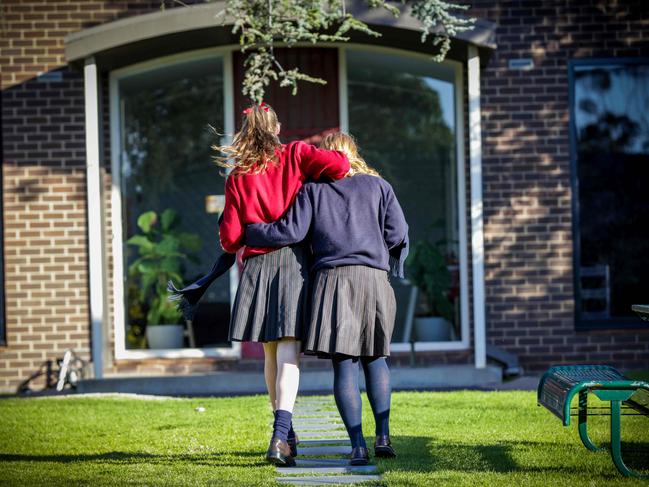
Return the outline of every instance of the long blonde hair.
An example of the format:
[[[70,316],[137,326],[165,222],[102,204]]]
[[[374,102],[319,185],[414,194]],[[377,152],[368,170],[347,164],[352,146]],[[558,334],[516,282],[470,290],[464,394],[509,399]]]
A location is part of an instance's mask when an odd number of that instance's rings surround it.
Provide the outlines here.
[[[259,105],[253,105],[243,110],[243,123],[240,131],[236,133],[231,144],[218,146],[214,145],[212,147],[215,151],[220,152],[224,156],[215,156],[215,160],[219,166],[232,169],[234,174],[260,173],[265,171],[269,164],[276,163],[276,150],[282,146],[277,134],[279,125],[276,113],[269,105],[263,103]]]
[[[356,174],[365,174],[380,177],[379,172],[369,166],[364,159],[360,156],[355,139],[351,135],[340,132],[336,132],[325,136],[320,143],[320,147],[329,150],[337,150],[343,152],[347,157],[350,163],[350,170],[347,176],[352,176]]]

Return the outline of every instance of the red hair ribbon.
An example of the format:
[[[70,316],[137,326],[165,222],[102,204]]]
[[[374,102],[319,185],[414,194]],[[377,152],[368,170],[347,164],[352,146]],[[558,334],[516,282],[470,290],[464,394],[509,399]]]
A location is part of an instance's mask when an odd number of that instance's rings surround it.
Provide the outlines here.
[[[266,103],[262,101],[260,105],[259,104],[259,108],[264,110],[265,112],[269,112],[270,108]],[[242,113],[244,114],[248,114],[252,112],[252,107],[247,107],[249,108],[244,109]]]

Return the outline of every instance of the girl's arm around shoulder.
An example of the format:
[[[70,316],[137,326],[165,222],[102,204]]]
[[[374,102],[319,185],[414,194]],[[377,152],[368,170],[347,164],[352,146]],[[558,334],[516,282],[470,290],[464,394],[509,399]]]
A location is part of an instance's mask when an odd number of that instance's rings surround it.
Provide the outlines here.
[[[350,167],[349,162],[345,154],[339,151],[335,151],[317,148],[313,145],[300,141],[291,144],[292,155],[296,158],[297,162],[307,179],[318,180],[324,177],[329,179],[336,180],[343,178],[348,172]]]
[[[247,225],[245,229],[245,244],[250,246],[259,247],[282,247],[298,243],[305,239],[310,228],[313,214],[312,193],[314,183],[306,183],[299,191],[293,204],[282,218],[272,223],[264,224],[260,223]]]
[[[233,183],[233,176],[227,176],[225,187],[225,203],[219,230],[219,235],[222,248],[229,253],[236,253],[243,245],[243,236],[244,228],[240,216],[240,198],[237,190]]]

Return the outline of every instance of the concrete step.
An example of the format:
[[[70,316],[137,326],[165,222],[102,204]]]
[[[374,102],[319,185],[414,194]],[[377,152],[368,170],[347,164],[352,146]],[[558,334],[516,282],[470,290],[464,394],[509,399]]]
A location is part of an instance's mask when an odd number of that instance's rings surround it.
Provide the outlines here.
[[[223,395],[257,393],[267,393],[263,373],[239,371],[222,371],[201,375],[145,376],[115,376],[98,379],[86,379],[79,382],[77,389],[79,393],[113,392],[162,395]],[[501,383],[502,373],[500,367],[490,366],[483,369],[477,369],[470,365],[445,365],[413,368],[405,367],[392,367],[391,373],[392,390],[411,389],[493,387]],[[331,393],[333,382],[333,372],[329,370],[307,370],[301,371],[300,386],[300,393],[315,392]],[[361,373],[361,386],[364,380]]]
[[[351,445],[347,446],[317,446],[302,448],[298,447],[299,452],[298,452],[300,456],[318,456],[341,455],[349,455],[351,452]]]
[[[298,436],[300,436],[300,431],[316,432],[319,431],[344,431],[344,425],[341,423],[329,423],[331,422],[313,423],[312,424],[293,422],[294,429],[298,432]]]
[[[301,440],[298,449],[301,447],[305,447],[321,445],[339,445],[343,444],[352,446],[348,437],[340,437],[338,438],[316,439]]]
[[[298,457],[296,460],[296,466],[300,468],[304,467],[308,467],[319,466],[325,465],[329,467],[340,467],[349,466],[349,460],[345,458],[302,458]]]
[[[325,464],[321,464],[309,467],[281,467],[276,469],[278,474],[285,475],[306,475],[304,474],[314,475],[349,474],[347,473],[360,474],[371,474],[377,472],[377,467],[374,465],[358,466],[345,465],[347,466],[332,466]]]
[[[357,484],[355,483],[374,481],[377,483],[381,480],[379,475],[342,475],[338,476],[321,476],[315,477],[311,476],[305,477],[279,477],[276,479],[279,483],[289,485],[302,485],[306,486],[323,485]]]
[[[340,430],[336,431],[337,430],[321,431],[313,431],[303,430],[303,432],[297,434],[298,438],[310,439],[321,438],[325,438],[340,437],[341,434],[345,434],[344,430]]]

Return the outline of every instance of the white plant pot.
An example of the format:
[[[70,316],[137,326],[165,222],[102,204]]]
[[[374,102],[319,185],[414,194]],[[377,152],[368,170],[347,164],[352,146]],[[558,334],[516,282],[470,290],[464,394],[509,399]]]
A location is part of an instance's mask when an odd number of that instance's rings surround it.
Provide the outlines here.
[[[147,342],[150,349],[174,349],[183,348],[184,342],[184,325],[170,325],[161,325],[147,326],[146,333]]]
[[[416,338],[417,342],[428,342],[447,341],[451,340],[451,332],[452,326],[448,321],[441,317],[418,317],[414,319]]]

